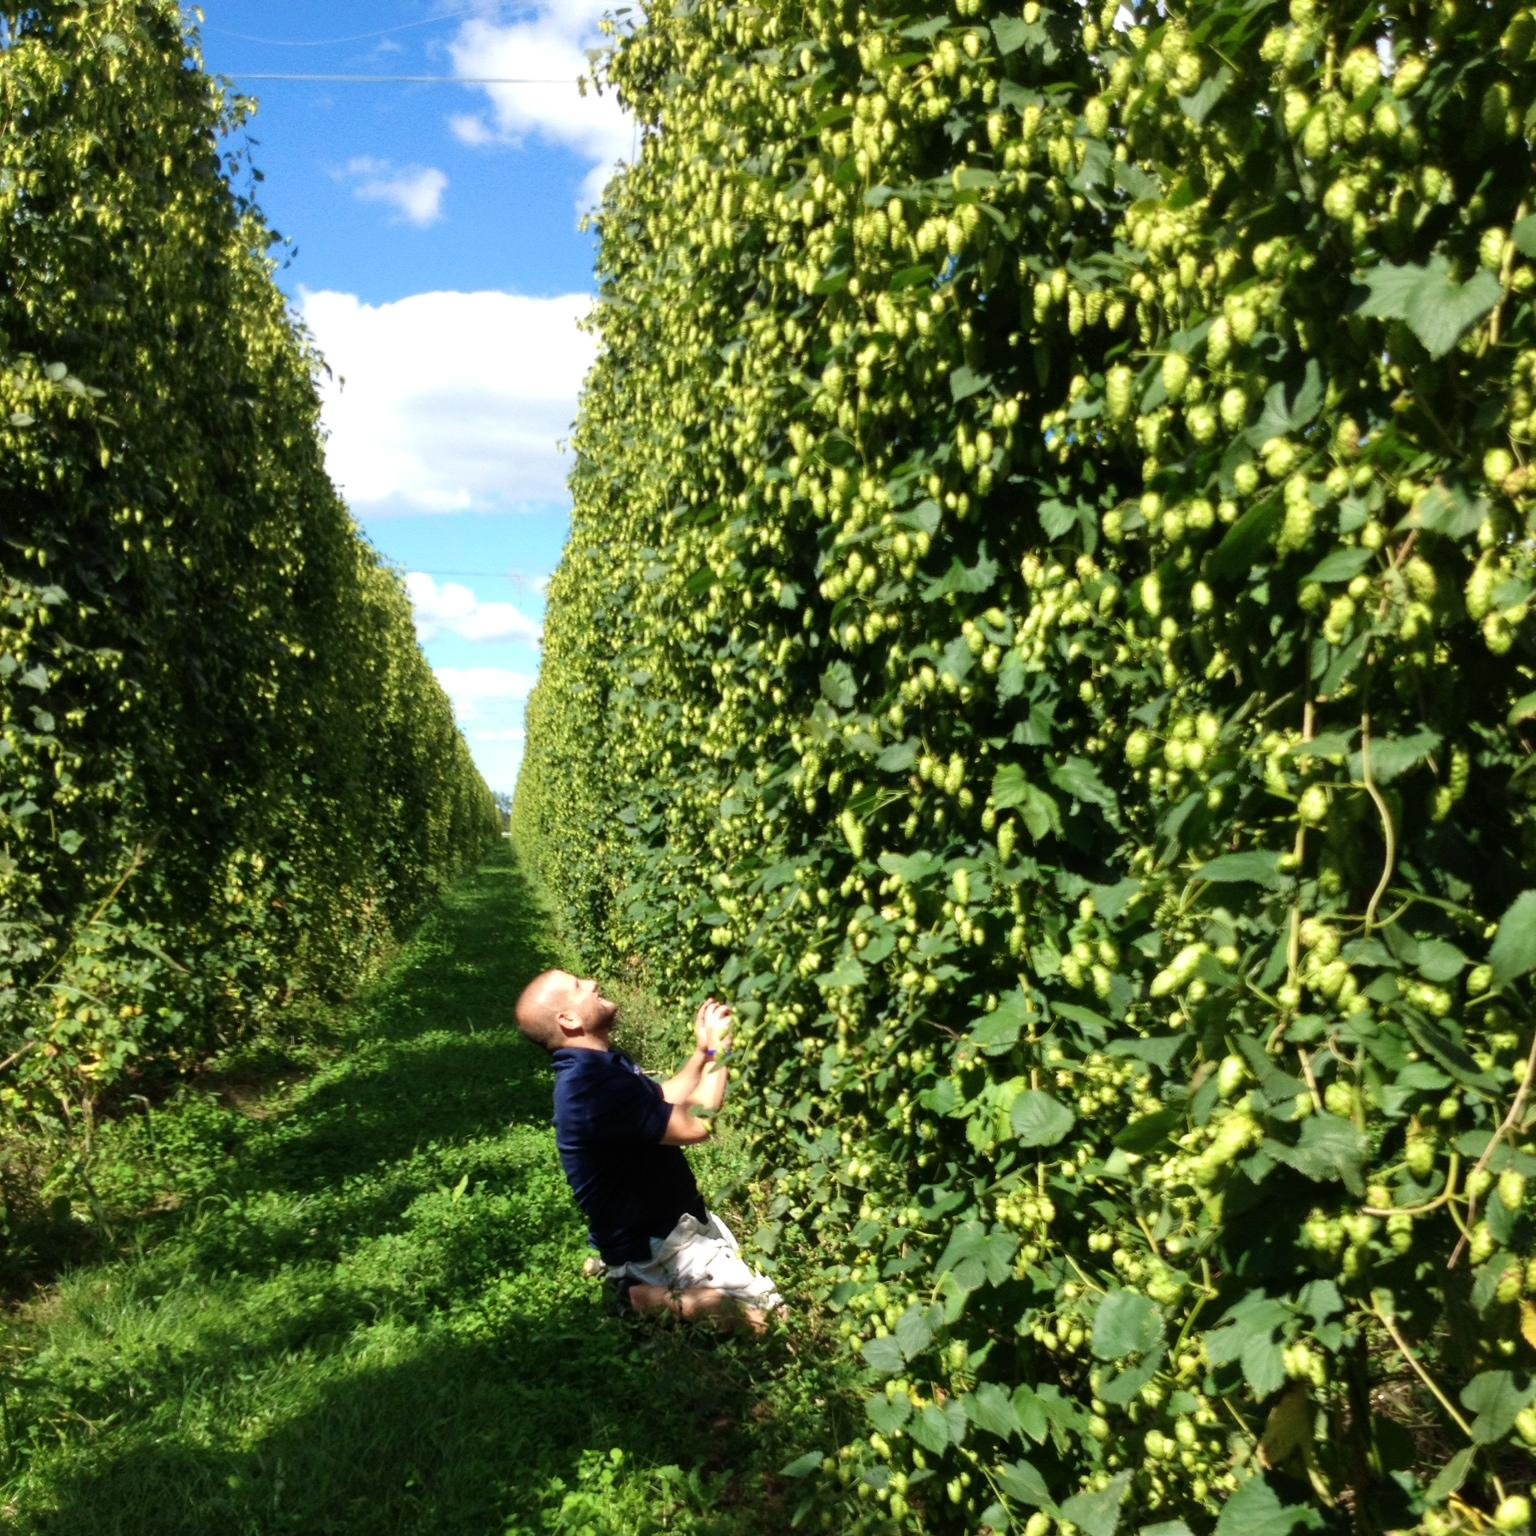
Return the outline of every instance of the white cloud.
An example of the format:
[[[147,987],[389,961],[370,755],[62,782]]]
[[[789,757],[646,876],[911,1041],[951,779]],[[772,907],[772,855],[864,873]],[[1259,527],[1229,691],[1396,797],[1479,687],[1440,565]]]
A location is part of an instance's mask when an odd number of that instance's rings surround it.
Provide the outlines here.
[[[472,757],[487,785],[494,791],[513,793],[520,772],[525,748],[522,740],[487,740],[483,737],[471,736],[469,741]]]
[[[525,702],[537,679],[533,673],[495,668],[438,668],[436,674],[453,705],[455,714],[482,777],[494,791],[513,792],[524,756],[526,733],[523,723]]]
[[[450,47],[454,69],[460,76],[565,81],[571,84],[494,85],[483,87],[490,101],[488,117],[455,117],[450,125],[462,142],[477,146],[494,140],[515,145],[530,136],[567,149],[591,163],[577,203],[581,213],[595,206],[616,162],[630,159],[634,148],[634,124],[611,90],[600,95],[589,85],[584,95],[575,82],[592,74],[588,51],[606,44],[596,25],[609,7],[609,0],[545,0],[520,19],[501,26],[480,17],[466,22]]]
[[[424,229],[441,219],[443,199],[449,183],[446,174],[437,168],[413,166],[395,167],[389,161],[361,155],[350,160],[339,177],[353,181],[353,194],[358,200],[382,203],[394,209],[397,220]]]
[[[436,676],[453,705],[460,726],[468,727],[486,720],[497,721],[506,719],[506,707],[525,701],[537,680],[534,673],[498,668],[436,668]]]
[[[473,114],[455,114],[449,118],[450,130],[461,143],[473,148],[485,147],[498,141],[496,132],[484,118]]]
[[[320,380],[329,469],[350,504],[378,511],[457,512],[565,501],[570,456],[556,445],[569,436],[582,381],[595,356],[595,340],[577,327],[593,301],[584,293],[537,299],[503,292],[419,294],[375,307],[345,293],[301,290],[301,312],[332,372]]]
[[[516,640],[538,642],[542,635],[541,625],[508,602],[482,602],[468,586],[452,582],[440,584],[429,573],[411,572],[406,576],[405,585],[413,604],[418,634],[423,643],[429,643],[445,632],[476,643]]]

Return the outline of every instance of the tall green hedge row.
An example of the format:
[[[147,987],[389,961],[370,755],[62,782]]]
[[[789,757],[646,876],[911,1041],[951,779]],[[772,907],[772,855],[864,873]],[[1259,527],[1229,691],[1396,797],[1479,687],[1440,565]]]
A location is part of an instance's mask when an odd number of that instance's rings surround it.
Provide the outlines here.
[[[596,922],[599,964],[642,956],[673,994],[726,986],[741,1000],[740,1102],[773,1203],[761,1242],[795,1226],[827,1256],[826,1301],[871,1369],[867,1427],[853,1442],[807,1447],[800,1518],[828,1529],[1200,1533],[1524,1529],[1536,1425],[1536,1226],[1531,1216],[1536,920],[1536,628],[1531,621],[1536,395],[1536,14],[1506,0],[1222,0],[1116,5],[688,0],[648,6],[604,66],[644,137],[601,209],[601,354],[581,408],[573,542],[556,582],[514,833],[576,925]]]
[[[274,281],[273,237],[222,159],[243,111],[200,68],[173,0],[62,0],[0,10],[0,1137],[92,1113],[103,1091],[148,1068],[191,1061],[307,991],[348,988],[429,896],[494,835],[495,811],[416,642],[404,587],[363,539],[325,473],[313,372],[318,364]]]

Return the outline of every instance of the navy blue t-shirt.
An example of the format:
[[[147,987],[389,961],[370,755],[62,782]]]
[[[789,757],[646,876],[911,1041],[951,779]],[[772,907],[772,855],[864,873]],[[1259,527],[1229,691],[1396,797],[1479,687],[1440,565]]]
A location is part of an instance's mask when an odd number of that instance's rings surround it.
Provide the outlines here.
[[[650,1238],[667,1236],[685,1211],[703,1220],[707,1214],[691,1170],[680,1148],[660,1145],[672,1112],[659,1085],[621,1052],[562,1047],[552,1052],[555,1079],[553,1116],[560,1158],[575,1198],[587,1218],[590,1238],[606,1263],[613,1265],[650,1258]]]

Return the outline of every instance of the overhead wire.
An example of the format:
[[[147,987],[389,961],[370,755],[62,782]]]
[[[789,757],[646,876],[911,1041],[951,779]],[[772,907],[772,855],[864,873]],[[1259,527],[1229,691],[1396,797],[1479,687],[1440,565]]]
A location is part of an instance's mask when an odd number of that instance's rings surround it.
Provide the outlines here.
[[[551,85],[576,86],[580,82],[569,78],[474,77],[447,75],[386,75],[249,72],[234,70],[219,70],[231,78],[252,81],[282,81],[320,83],[411,83],[483,86],[488,85]]]
[[[526,572],[500,571],[447,570],[422,567],[407,563],[406,567],[411,575],[424,575],[435,578],[502,580],[538,596],[541,583],[547,585],[548,577],[535,575]]]
[[[578,81],[565,78],[539,77],[495,77],[334,74],[287,72],[230,72],[231,77],[252,81],[316,83],[402,83],[484,85],[579,85]],[[482,7],[470,6],[371,32],[344,37],[313,40],[273,39],[204,26],[203,31],[260,46],[299,48],[337,46],[369,41],[399,32],[478,14]],[[519,572],[434,569],[418,568],[418,573],[439,578],[506,580],[520,587],[535,588],[538,580]]]
[[[231,78],[262,82],[324,83],[356,83],[457,84],[471,86],[581,86],[580,80],[549,77],[488,77],[452,75],[394,75],[335,72],[323,72],[221,71]],[[407,30],[484,14],[484,5],[471,5],[369,32],[325,39],[283,39],[262,37],[204,25],[201,31],[262,46],[300,48],[339,46],[373,40]]]
[[[485,85],[573,85],[579,82],[564,78],[481,77],[431,75],[379,75],[355,73],[321,73],[228,71],[231,77],[256,81],[319,83],[401,83]],[[262,46],[302,48],[338,46],[372,40],[410,29],[482,14],[483,6],[464,7],[367,33],[324,39],[286,39],[266,38],[205,25],[202,31]]]
[[[344,37],[302,40],[265,38],[204,25],[202,31],[262,46],[300,48],[336,46],[372,40],[407,30],[480,14],[484,8],[480,6],[467,6],[374,31]]]

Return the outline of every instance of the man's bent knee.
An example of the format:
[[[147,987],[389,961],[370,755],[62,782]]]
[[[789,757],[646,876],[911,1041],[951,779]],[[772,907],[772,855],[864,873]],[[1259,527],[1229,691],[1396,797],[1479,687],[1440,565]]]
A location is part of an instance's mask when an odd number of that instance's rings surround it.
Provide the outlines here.
[[[713,1287],[698,1287],[677,1292],[663,1286],[635,1283],[629,1289],[629,1303],[637,1313],[665,1310],[688,1322],[709,1318],[724,1326],[747,1326],[760,1333],[767,1324],[763,1311]]]
[[[673,1305],[674,1295],[667,1287],[633,1282],[627,1286],[626,1298],[629,1306],[635,1313],[644,1313],[659,1310],[676,1310]]]

